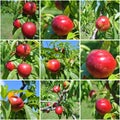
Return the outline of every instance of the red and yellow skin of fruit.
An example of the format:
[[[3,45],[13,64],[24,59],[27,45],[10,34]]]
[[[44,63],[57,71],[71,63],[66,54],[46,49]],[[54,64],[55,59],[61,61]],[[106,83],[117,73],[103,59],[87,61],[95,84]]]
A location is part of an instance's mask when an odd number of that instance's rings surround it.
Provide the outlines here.
[[[52,21],[52,28],[55,33],[59,36],[62,36],[67,35],[71,30],[72,32],[72,30],[74,26],[74,25],[72,21],[68,16],[63,15],[59,15],[55,17]]]
[[[6,68],[10,71],[14,70],[16,67],[12,61],[8,61],[5,65]]]
[[[96,21],[96,28],[101,31],[103,31],[103,32],[108,30],[110,27],[110,23],[109,18],[108,18],[105,16],[100,16]]]
[[[15,28],[20,28],[21,27],[21,23],[19,19],[15,19],[17,20],[14,20],[13,25]]]
[[[57,106],[55,109],[55,113],[59,115],[61,115],[63,113],[63,109],[62,106]]]
[[[90,98],[92,98],[96,93],[96,91],[95,90],[91,90],[89,93]]]
[[[35,14],[37,7],[35,3],[33,2],[26,2],[23,7],[23,13],[27,15],[31,15]]]
[[[99,98],[96,102],[95,107],[97,112],[101,115],[103,115],[110,112],[112,110],[112,106],[109,100],[108,100],[104,98],[100,99]]]
[[[65,81],[63,83],[63,87],[66,89],[69,87],[70,83],[71,82]]]
[[[16,48],[16,55],[21,57],[25,57],[29,55],[31,51],[30,45],[26,44],[19,44]]]
[[[17,69],[18,73],[21,77],[26,78],[31,74],[32,69],[31,65],[24,63],[20,64],[19,64]]]
[[[50,71],[54,73],[58,72],[60,70],[60,66],[61,66],[59,61],[55,59],[53,59],[49,60],[46,64],[46,68]]]
[[[116,65],[116,61],[113,56],[109,52],[105,50],[100,50],[99,49],[91,51],[87,57],[86,62],[86,67],[89,73],[95,78],[106,78],[114,72]]]
[[[16,112],[20,110],[24,107],[24,103],[22,99],[20,97],[14,96],[12,96],[8,98],[11,105],[11,109]]]
[[[27,22],[23,24],[22,27],[22,32],[25,37],[29,38],[33,38],[36,33],[36,31],[37,29],[35,24],[31,22]]]
[[[58,86],[54,86],[52,90],[55,94],[56,93],[60,92],[60,87]]]

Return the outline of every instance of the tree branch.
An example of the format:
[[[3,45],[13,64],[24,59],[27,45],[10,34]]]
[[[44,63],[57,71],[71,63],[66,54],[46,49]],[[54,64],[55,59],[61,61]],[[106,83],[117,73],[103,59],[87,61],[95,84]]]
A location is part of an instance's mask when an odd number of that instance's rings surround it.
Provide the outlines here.
[[[22,85],[20,89],[21,90],[23,90],[26,86],[26,85],[25,81],[22,81]],[[23,94],[24,93],[20,93],[20,98]]]
[[[92,40],[96,39],[96,35],[98,31],[98,29],[96,28],[93,33],[93,35],[89,38],[92,39],[94,39]]]
[[[114,81],[113,86],[112,84],[112,89],[111,89],[108,81],[106,81],[106,82],[108,86],[108,88],[114,99],[117,104],[119,105],[119,98],[116,97],[116,92],[115,94],[117,87],[119,81]]]
[[[72,116],[73,120],[77,120],[75,115],[73,113]]]

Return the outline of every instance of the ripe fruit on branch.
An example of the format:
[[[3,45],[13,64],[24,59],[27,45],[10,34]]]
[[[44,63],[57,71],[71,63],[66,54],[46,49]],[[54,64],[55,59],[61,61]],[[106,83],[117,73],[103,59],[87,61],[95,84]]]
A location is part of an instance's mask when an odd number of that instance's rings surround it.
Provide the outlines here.
[[[26,44],[19,44],[16,48],[16,55],[21,57],[25,57],[29,55],[31,50],[30,45]]]
[[[14,20],[13,25],[15,28],[20,28],[21,26],[21,24],[19,19],[15,19],[17,20]]]
[[[58,86],[54,86],[52,89],[53,92],[56,93],[60,92],[60,87]]]
[[[26,2],[23,7],[23,13],[27,15],[31,15],[35,14],[37,8],[35,3],[33,2]]]
[[[96,21],[96,28],[101,31],[107,31],[110,27],[110,23],[109,18],[108,18],[105,16],[100,16]]]
[[[14,96],[10,96],[12,97],[8,98],[11,105],[11,109],[16,112],[20,110],[24,107],[24,103],[22,99],[20,97]]]
[[[33,38],[36,33],[36,29],[37,29],[35,24],[31,22],[27,22],[23,24],[22,27],[22,32],[25,37],[29,38]]]
[[[95,107],[98,113],[102,115],[103,115],[110,112],[112,108],[112,106],[109,100],[108,100],[104,98],[100,99],[99,98],[96,102]]]
[[[69,87],[70,83],[71,82],[65,81],[63,83],[63,87],[66,89]]]
[[[54,49],[57,53],[59,50],[56,46]]]
[[[59,61],[55,59],[53,59],[49,60],[46,64],[46,66],[48,70],[54,73],[59,71],[60,67],[60,62]]]
[[[21,64],[20,63],[17,69],[18,73],[21,77],[26,78],[31,74],[32,69],[31,65],[24,63]]]
[[[59,115],[61,115],[63,113],[63,109],[62,106],[57,106],[55,109],[55,113]]]
[[[86,66],[88,71],[93,77],[98,78],[106,78],[110,75],[112,74],[115,69],[116,65],[116,61],[113,56],[109,52],[105,50],[100,50],[99,49],[91,51],[87,57],[86,62]]]
[[[11,71],[16,68],[13,62],[12,61],[8,61],[5,65],[6,68],[10,71]]]
[[[90,98],[92,98],[96,93],[96,91],[95,90],[91,90],[89,93]]]
[[[47,106],[50,106],[52,104],[49,102],[48,101]]]
[[[55,17],[52,21],[52,26],[53,30],[58,36],[62,36],[67,35],[71,30],[72,32],[72,30],[74,26],[73,22],[72,21],[68,16],[63,15],[59,15]]]
[[[57,107],[58,105],[59,104],[55,102],[54,104],[53,102],[53,107]]]

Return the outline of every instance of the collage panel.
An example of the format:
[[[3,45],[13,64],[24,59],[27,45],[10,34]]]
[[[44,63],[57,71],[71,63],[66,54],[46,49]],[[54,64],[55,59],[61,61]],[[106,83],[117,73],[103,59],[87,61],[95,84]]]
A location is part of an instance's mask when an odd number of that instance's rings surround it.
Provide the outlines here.
[[[0,80],[1,90],[0,98],[1,104],[1,111],[0,118],[5,120],[6,119],[19,119],[31,120],[29,119],[39,120],[40,118],[40,113],[39,108],[40,102],[40,81],[36,80],[37,81],[33,81],[11,80]]]
[[[41,119],[57,120],[59,119],[64,120],[68,119],[70,120],[74,119],[79,120],[80,117],[79,112],[80,108],[79,97],[80,93],[79,92],[79,83],[78,81],[70,80],[60,81],[56,81],[52,80],[54,81],[42,81],[41,84],[41,115]]]
[[[55,0],[42,0],[41,3],[41,38],[44,39],[75,39],[79,39],[79,1],[77,0],[61,0],[63,1]]]
[[[119,108],[120,106],[119,99],[120,81],[115,81],[101,80],[97,81],[90,79],[92,80],[82,81],[81,82],[81,114],[81,119],[84,120],[88,120],[86,119],[92,120],[94,119],[99,120],[108,120],[106,119],[113,120],[118,120],[120,119]]]
[[[2,40],[1,43],[1,74],[1,78],[4,79],[38,79],[39,77],[39,47],[40,45],[38,41],[32,40],[25,40],[27,41],[19,40]]]
[[[0,80],[1,78],[1,74],[2,76],[1,71],[1,57],[2,59],[1,54],[2,54],[1,47],[1,38],[0,40]]]
[[[80,12],[80,17],[81,23],[80,21],[81,27],[81,39],[113,39],[117,39],[117,41],[120,37],[120,22],[119,24],[120,17],[119,12],[120,14],[120,7],[119,9],[120,4],[119,0],[101,0],[79,0],[81,1]]]
[[[1,0],[0,3],[0,119],[31,120],[104,120],[120,120],[120,39],[120,0],[41,0]]]
[[[39,1],[37,0],[32,1],[32,0],[27,1],[13,0],[2,0],[1,3],[1,38],[4,39],[26,39],[24,38],[31,39],[39,39],[39,7]]]
[[[119,80],[120,78],[120,74],[119,57],[120,52],[119,45],[119,41],[96,41],[86,40],[81,42],[81,74],[81,79],[99,79],[97,80],[102,79],[115,80]]]
[[[79,41],[67,41],[63,40],[59,41],[43,40],[41,46],[41,58],[40,56],[41,62],[41,72],[40,77],[42,80],[49,79],[72,79],[79,80],[79,73],[80,69],[79,64]]]

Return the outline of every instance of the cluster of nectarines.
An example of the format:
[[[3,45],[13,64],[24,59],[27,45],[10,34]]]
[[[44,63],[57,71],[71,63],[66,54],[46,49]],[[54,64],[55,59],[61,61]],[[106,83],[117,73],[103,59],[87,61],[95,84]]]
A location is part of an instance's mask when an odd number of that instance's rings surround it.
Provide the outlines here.
[[[23,35],[27,38],[33,38],[35,36],[37,29],[35,23],[34,23],[30,21],[28,21],[22,24],[20,20],[19,19],[15,19],[13,23],[14,27],[17,29],[21,27]],[[26,2],[23,7],[23,14],[27,15],[28,16],[33,16],[35,13],[37,9],[37,7],[35,3],[33,2]]]
[[[14,62],[10,61],[8,61],[5,66],[6,66],[6,68],[10,71],[11,71],[17,68],[17,71],[20,76],[24,78],[27,78],[31,73],[32,69],[31,65],[28,64],[24,62],[19,64],[16,68],[16,64],[15,66]],[[16,48],[15,54],[19,57],[23,59],[24,58],[25,58],[30,54],[31,50],[31,49],[29,44],[19,44]]]

